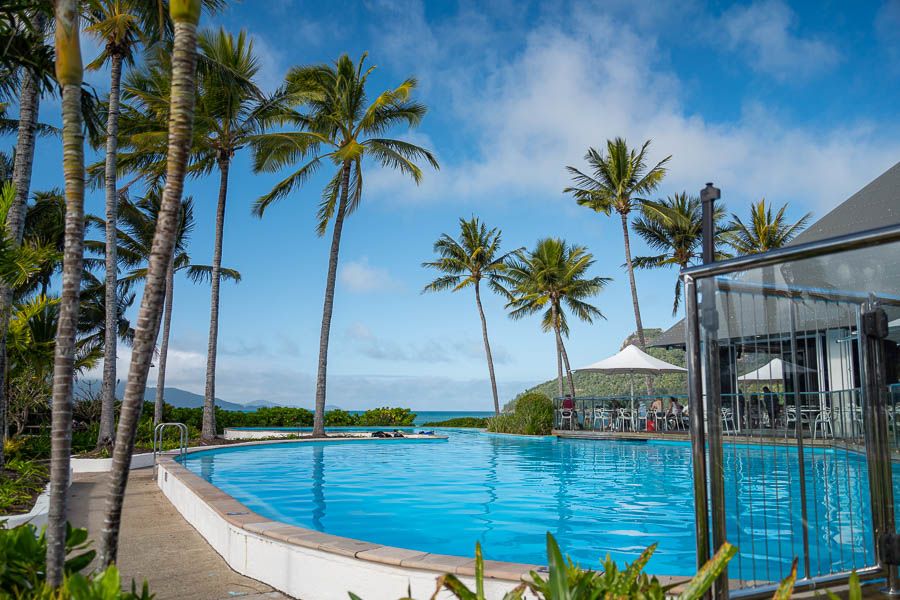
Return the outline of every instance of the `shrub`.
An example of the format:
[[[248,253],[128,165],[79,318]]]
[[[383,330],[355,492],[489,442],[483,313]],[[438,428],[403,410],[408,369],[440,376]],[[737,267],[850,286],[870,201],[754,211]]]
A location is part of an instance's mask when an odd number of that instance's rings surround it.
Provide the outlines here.
[[[547,560],[549,571],[547,580],[534,570],[530,574],[530,581],[526,581],[504,595],[504,600],[522,600],[526,593],[541,600],[620,599],[663,600],[668,596],[675,596],[669,591],[672,586],[663,586],[656,577],[649,577],[643,570],[655,549],[655,545],[646,549],[636,561],[622,570],[608,556],[601,571],[583,570],[563,556],[553,536],[547,532]],[[737,551],[734,546],[726,543],[719,550],[684,587],[684,591],[677,596],[678,600],[700,600]],[[448,590],[453,596],[462,600],[484,600],[484,562],[480,544],[476,544],[475,591],[470,590],[455,574],[445,574],[439,578],[434,598],[442,588]],[[356,594],[350,593],[351,600],[361,600]],[[791,586],[794,580],[789,578]]]
[[[89,549],[87,529],[76,529],[67,524],[66,533],[66,559],[64,565],[64,581],[58,589],[52,589],[46,583],[46,558],[47,544],[44,531],[39,536],[35,527],[29,523],[8,530],[0,521],[0,593],[0,597],[7,598],[42,600],[152,600],[145,581],[139,594],[133,581],[130,592],[121,592],[121,577],[115,566],[111,566],[104,571],[86,576],[79,573],[89,566],[96,553]]]
[[[325,425],[331,427],[354,426],[359,422],[357,416],[343,410],[336,409],[325,412]]]
[[[489,418],[475,417],[459,417],[443,421],[427,422],[422,425],[425,427],[442,427],[465,428],[486,428]]]
[[[359,418],[359,426],[413,426],[416,415],[406,408],[393,408],[384,407],[365,411]]]
[[[547,435],[551,433],[553,424],[553,407],[551,399],[543,394],[533,392],[522,395],[516,399],[513,412],[504,413],[488,420],[487,429],[492,432],[531,435]]]

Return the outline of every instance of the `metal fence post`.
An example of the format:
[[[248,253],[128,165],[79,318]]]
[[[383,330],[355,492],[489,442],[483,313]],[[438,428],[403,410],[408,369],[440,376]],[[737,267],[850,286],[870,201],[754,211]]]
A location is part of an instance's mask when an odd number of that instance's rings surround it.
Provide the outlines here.
[[[704,414],[698,305],[696,284],[693,278],[685,275],[684,282],[687,326],[686,335],[686,366],[688,370],[688,396],[691,434],[693,485],[695,509],[695,524],[697,559],[698,569],[710,559],[710,545],[707,482],[706,447]]]
[[[702,308],[701,308],[703,351],[706,357],[704,374],[706,395],[709,491],[710,497],[710,509],[713,549],[718,550],[726,541],[726,533],[724,475],[724,466],[722,424],[721,368],[718,335],[718,315],[715,298],[715,282],[711,277],[701,281],[702,289]],[[713,598],[720,600],[728,598],[728,573],[727,566],[716,580],[712,588]]]
[[[890,454],[886,395],[887,391],[883,340],[888,336],[888,318],[884,310],[870,302],[862,306],[859,323],[862,397],[864,405],[864,430],[871,499],[874,540],[878,562],[887,574],[887,586],[883,591],[890,595],[900,595],[900,584],[896,565],[886,563],[884,548],[888,536],[895,535],[895,523],[891,458]]]
[[[789,304],[790,322],[790,345],[791,359],[789,363],[792,376],[793,398],[797,418],[795,423],[797,446],[798,476],[799,482],[802,531],[804,575],[807,579],[812,576],[810,569],[809,529],[806,482],[806,468],[804,454],[802,407],[799,389],[798,344],[796,333],[797,320],[796,313],[796,301],[791,299]]]

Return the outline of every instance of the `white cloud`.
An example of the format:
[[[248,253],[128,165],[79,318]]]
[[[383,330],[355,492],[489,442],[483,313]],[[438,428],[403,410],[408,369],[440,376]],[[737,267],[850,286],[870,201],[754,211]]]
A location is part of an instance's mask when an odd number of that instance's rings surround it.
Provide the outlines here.
[[[399,288],[400,284],[384,269],[370,266],[366,257],[359,260],[346,262],[342,265],[338,274],[338,278],[342,285],[346,286],[350,291],[360,293],[389,291]]]
[[[485,354],[482,340],[473,338],[457,339],[441,339],[429,338],[413,343],[402,343],[380,337],[364,324],[359,322],[350,323],[343,335],[351,344],[355,351],[368,358],[386,361],[398,361],[416,363],[445,363],[467,361],[481,363],[485,362]],[[511,359],[509,352],[495,341],[492,345],[492,357],[495,364],[507,364]]]
[[[416,410],[452,409],[457,410],[491,410],[490,388],[487,378],[456,379],[436,376],[392,376],[361,374],[346,375],[330,374],[328,378],[328,403],[347,409],[365,409],[388,405],[410,407]],[[216,397],[231,402],[245,402],[262,399],[280,404],[313,408],[315,392],[315,377],[310,373],[284,364],[220,355],[218,361],[216,388]],[[204,391],[206,360],[206,353],[172,347],[169,352],[166,386],[179,388],[202,395]],[[498,382],[502,402],[508,400],[538,381],[502,381]],[[117,365],[121,380],[126,381],[132,349],[125,347],[120,350]],[[102,365],[84,375],[83,380],[98,380],[102,375]],[[155,367],[150,370],[147,386],[155,387],[157,372]]]
[[[256,77],[259,86],[265,93],[272,94],[282,83],[287,70],[284,53],[274,45],[269,42],[266,37],[254,31],[252,37],[254,53],[259,60],[259,70]]]
[[[724,39],[729,48],[740,53],[753,70],[767,74],[784,82],[798,77],[805,78],[828,70],[840,62],[841,57],[837,49],[820,39],[800,36],[792,32],[797,17],[789,6],[780,0],[760,0],[745,6],[734,6],[724,13],[721,22],[726,34]]]
[[[473,136],[468,157],[444,162],[440,172],[427,174],[419,190],[387,170],[373,171],[367,183],[384,198],[416,201],[483,201],[492,198],[562,199],[561,190],[570,182],[564,166],[582,164],[585,150],[615,136],[625,136],[633,146],[652,138],[652,160],[673,154],[666,189],[699,190],[706,181],[715,181],[735,211],[746,202],[765,196],[776,202],[792,201],[821,215],[900,159],[897,127],[863,121],[799,126],[785,122],[770,105],[748,105],[739,119],[729,123],[712,122],[684,108],[681,99],[685,97],[684,83],[657,63],[659,53],[652,38],[634,33],[628,26],[600,14],[580,17],[575,32],[554,25],[537,28],[527,38],[523,50],[495,62],[484,77],[478,64],[449,84],[457,100],[454,117]],[[435,71],[422,78],[441,76]]]

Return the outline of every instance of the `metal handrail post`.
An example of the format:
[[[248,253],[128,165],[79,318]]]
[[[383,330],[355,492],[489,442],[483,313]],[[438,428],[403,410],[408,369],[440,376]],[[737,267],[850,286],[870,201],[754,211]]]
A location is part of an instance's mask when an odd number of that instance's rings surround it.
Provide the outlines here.
[[[892,467],[889,444],[889,435],[887,423],[886,380],[883,344],[888,332],[888,319],[884,310],[871,303],[865,303],[860,312],[859,326],[862,381],[862,398],[864,405],[864,430],[871,502],[874,541],[878,562],[887,575],[887,586],[883,591],[889,595],[900,595],[900,584],[896,566],[885,563],[882,548],[885,535],[895,534],[895,519],[893,503]]]
[[[688,371],[689,414],[691,423],[692,464],[695,513],[695,524],[697,564],[698,570],[711,558],[710,545],[707,482],[706,448],[701,361],[701,355],[696,282],[691,276],[684,276],[685,304],[687,322],[686,341],[686,364]]]
[[[721,403],[721,367],[717,335],[718,327],[718,316],[715,303],[715,282],[711,279],[706,279],[701,282],[703,295],[701,312],[702,318],[703,351],[706,356],[704,375],[706,394],[709,488],[711,511],[712,546],[717,550],[727,541],[725,510],[724,468]],[[720,600],[728,598],[728,574],[726,566],[715,582],[712,589],[713,598]]]
[[[799,483],[803,549],[803,559],[806,579],[812,577],[810,568],[809,531],[807,496],[803,436],[803,422],[801,410],[801,401],[799,389],[799,369],[791,366],[794,403],[796,414],[796,420],[795,425],[796,429],[798,472]],[[798,356],[798,344],[796,334],[796,303],[790,302],[790,344],[792,360],[790,361],[792,365],[796,364]]]

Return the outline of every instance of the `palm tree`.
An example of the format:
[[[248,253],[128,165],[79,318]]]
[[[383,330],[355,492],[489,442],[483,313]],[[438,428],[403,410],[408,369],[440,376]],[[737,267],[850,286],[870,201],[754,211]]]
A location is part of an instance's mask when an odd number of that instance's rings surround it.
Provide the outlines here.
[[[568,336],[569,330],[564,308],[568,308],[578,318],[590,324],[595,317],[605,319],[601,311],[586,301],[601,292],[611,279],[604,277],[587,277],[587,271],[595,262],[593,256],[583,246],[569,245],[563,240],[554,238],[545,238],[538,241],[535,249],[527,252],[519,251],[508,261],[506,276],[510,282],[509,293],[511,299],[507,305],[511,318],[518,319],[543,311],[542,331],[554,331],[557,351],[558,385],[559,396],[563,396],[563,362],[569,381],[571,395],[575,396],[575,387],[562,336]]]
[[[252,42],[243,31],[235,37],[221,29],[215,32],[204,32],[199,36],[198,81],[193,139],[190,158],[190,174],[198,176],[218,170],[220,178],[211,281],[211,303],[207,369],[202,436],[206,441],[215,437],[215,370],[217,346],[224,223],[230,167],[236,152],[261,133],[266,116],[273,112],[276,104],[265,97],[254,81],[260,65],[254,55]],[[163,51],[152,56],[143,70],[130,73],[123,88],[123,96],[133,104],[123,106],[122,123],[127,151],[120,154],[120,167],[144,174],[150,186],[162,181],[167,131],[161,128],[168,118],[171,67],[168,54]]]
[[[422,263],[423,267],[435,269],[442,274],[424,288],[422,292],[435,292],[450,289],[455,292],[471,286],[474,290],[476,304],[481,321],[484,346],[487,360],[495,412],[499,416],[500,408],[495,375],[485,316],[480,295],[480,285],[483,278],[492,291],[505,295],[505,286],[511,283],[506,276],[506,261],[512,253],[500,254],[501,232],[495,228],[488,230],[485,224],[476,217],[467,220],[460,218],[460,235],[458,240],[446,234],[442,234],[433,246],[434,252],[439,256],[438,260]]]
[[[108,480],[105,517],[101,535],[98,562],[101,569],[115,562],[118,546],[119,529],[125,489],[127,483],[137,423],[141,412],[148,374],[158,333],[168,267],[171,262],[180,219],[181,199],[192,138],[193,113],[195,100],[195,78],[197,27],[201,10],[201,0],[170,0],[169,7],[175,30],[174,36],[171,105],[169,121],[166,184],[157,222],[142,299],[135,330],[129,374],[121,409],[116,438],[120,441],[114,446],[112,467]]]
[[[73,384],[80,288],[83,267],[84,203],[84,161],[81,87],[83,70],[80,49],[79,4],[78,0],[58,0],[56,4],[56,75],[62,89],[63,155],[66,196],[66,238],[55,352],[52,404],[50,487],[50,502],[46,535],[47,542],[46,575],[48,584],[57,588],[62,582],[65,558],[66,516],[66,498],[70,468]]]
[[[745,223],[738,215],[732,213],[729,231],[724,237],[725,242],[734,249],[738,255],[756,254],[779,248],[787,244],[803,230],[811,217],[811,213],[807,213],[794,223],[788,223],[785,214],[789,204],[785,204],[773,215],[772,206],[763,198],[757,203],[751,203],[749,221]]]
[[[230,165],[237,151],[247,145],[251,137],[262,132],[262,119],[270,105],[254,82],[260,64],[253,53],[253,43],[242,30],[236,37],[221,29],[215,33],[205,32],[199,37],[199,46],[205,61],[200,68],[200,96],[198,100],[198,139],[195,143],[196,163],[194,169],[206,173],[217,167],[220,178],[215,230],[215,238],[211,277],[211,300],[206,381],[201,438],[210,441],[216,436],[215,413],[215,381],[219,316],[221,269],[224,223]]]
[[[424,160],[437,170],[439,164],[430,151],[407,141],[380,137],[396,126],[417,127],[426,112],[426,107],[409,99],[417,84],[415,78],[409,78],[393,89],[385,90],[369,104],[366,92],[367,79],[375,67],[365,68],[365,53],[356,64],[344,54],[335,63],[297,67],[287,73],[284,94],[285,100],[299,106],[299,111],[286,111],[279,115],[279,123],[298,126],[298,130],[281,132],[255,139],[255,171],[276,171],[300,161],[301,166],[255,202],[254,213],[261,217],[272,203],[289,195],[294,189],[303,185],[325,164],[330,163],[334,169],[328,184],[324,188],[319,208],[317,234],[324,235],[333,217],[333,226],[320,337],[313,436],[324,436],[324,417],[328,346],[333,308],[335,283],[342,230],[345,217],[359,207],[363,192],[362,163],[367,158],[408,175],[418,184],[423,174],[415,161]]]
[[[21,244],[24,214],[31,183],[36,134],[40,132],[38,114],[42,89],[49,89],[52,79],[52,51],[44,42],[46,25],[51,15],[38,6],[34,12],[18,11],[10,14],[10,20],[16,24],[13,29],[23,35],[16,35],[18,43],[5,44],[0,72],[0,91],[5,96],[15,84],[19,83],[19,116],[17,126],[17,140],[12,173],[12,181],[15,187],[15,198],[5,220],[16,244]],[[0,467],[5,463],[3,450],[7,429],[6,415],[7,411],[6,382],[7,363],[6,354],[6,336],[13,291],[0,281]]]
[[[187,248],[190,235],[194,228],[193,201],[189,196],[182,200],[180,218],[172,260],[167,271],[161,338],[159,342],[158,374],[154,414],[154,424],[161,422],[164,402],[165,379],[174,292],[174,274],[183,269],[190,280],[198,282],[210,279],[212,266],[192,264]],[[124,280],[127,285],[145,279],[161,200],[159,193],[154,190],[136,202],[122,199],[119,232],[120,260],[131,270]],[[222,278],[239,282],[241,277],[239,271],[223,267],[220,272]]]
[[[657,201],[646,200],[641,202],[641,214],[632,224],[636,233],[646,242],[650,249],[661,253],[653,256],[640,256],[633,259],[634,266],[638,268],[666,268],[675,266],[682,270],[702,259],[702,208],[699,198],[682,192]],[[714,221],[716,225],[716,240],[722,240],[726,230],[718,224],[725,216],[724,209],[718,204],[714,210]],[[681,298],[681,278],[677,276],[674,295],[673,315],[678,311]],[[728,258],[727,253],[717,250],[716,255],[717,260]]]
[[[138,4],[147,4],[131,0],[92,0],[86,12],[90,25],[85,29],[105,44],[103,52],[92,62],[87,65],[87,69],[98,69],[108,62],[110,66],[110,88],[107,105],[106,146],[104,179],[105,195],[106,229],[105,270],[106,319],[103,375],[101,393],[101,413],[97,447],[110,447],[114,440],[117,337],[115,327],[118,317],[116,313],[116,298],[118,292],[116,246],[116,229],[118,202],[117,183],[117,148],[121,79],[123,63],[132,63],[134,50],[148,26],[156,24],[155,18],[142,23],[136,10]]]
[[[646,342],[641,318],[628,230],[629,214],[641,197],[655,191],[666,173],[665,166],[672,157],[666,157],[651,168],[647,169],[647,157],[650,140],[646,141],[639,151],[628,147],[626,140],[618,137],[613,140],[608,140],[605,154],[591,147],[584,156],[592,170],[592,174],[586,174],[574,167],[567,167],[576,185],[565,188],[564,193],[572,193],[579,205],[588,207],[599,213],[609,215],[614,211],[619,214],[622,226],[626,264],[628,273],[638,338],[641,348],[645,347]]]

